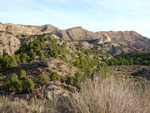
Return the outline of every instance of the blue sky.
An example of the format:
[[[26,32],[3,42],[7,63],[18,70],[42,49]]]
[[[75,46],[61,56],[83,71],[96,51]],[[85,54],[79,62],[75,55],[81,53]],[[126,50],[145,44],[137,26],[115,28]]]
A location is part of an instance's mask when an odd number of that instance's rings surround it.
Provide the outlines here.
[[[28,25],[39,25],[50,24],[55,26],[61,29],[65,29],[77,26],[81,26],[86,29],[96,32],[97,31],[111,31],[109,30],[118,31],[124,31],[128,30],[128,31],[132,30],[136,31],[144,36],[149,37],[150,39],[150,1],[148,0],[0,0],[0,22],[5,23],[23,24]]]

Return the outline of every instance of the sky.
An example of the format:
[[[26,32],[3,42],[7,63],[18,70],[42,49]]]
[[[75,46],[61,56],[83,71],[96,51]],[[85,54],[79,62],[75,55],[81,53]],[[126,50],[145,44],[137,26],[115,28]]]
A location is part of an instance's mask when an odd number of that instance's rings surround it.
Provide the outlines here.
[[[41,25],[50,24],[59,28],[60,29],[66,29],[78,26],[82,26],[83,28],[93,32],[102,31],[128,31],[133,30],[141,34],[146,37],[150,37],[150,0],[0,0],[0,22],[5,23],[21,24],[28,25]]]

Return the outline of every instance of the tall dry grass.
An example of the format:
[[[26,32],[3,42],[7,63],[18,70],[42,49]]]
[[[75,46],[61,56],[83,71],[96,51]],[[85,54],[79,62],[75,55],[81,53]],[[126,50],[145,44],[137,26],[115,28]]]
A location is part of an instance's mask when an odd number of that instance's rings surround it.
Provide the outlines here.
[[[137,84],[130,79],[121,78],[113,76],[104,78],[98,77],[94,78],[94,80],[90,80],[83,83],[81,83],[81,87],[80,91],[76,91],[72,94],[66,98],[54,98],[54,100],[36,100],[28,102],[24,100],[12,101],[11,101],[7,99],[1,99],[0,102],[0,112],[3,113],[55,113],[150,113],[150,85],[143,85]]]
[[[113,76],[112,76],[104,79],[99,77],[96,77],[93,81],[91,80],[84,83],[81,83],[81,87],[80,92],[78,92],[76,91],[73,95],[69,97],[70,98],[61,105],[65,106],[68,110],[69,109],[71,113],[150,113],[150,85],[139,85],[134,82],[130,79],[121,78],[117,78]]]

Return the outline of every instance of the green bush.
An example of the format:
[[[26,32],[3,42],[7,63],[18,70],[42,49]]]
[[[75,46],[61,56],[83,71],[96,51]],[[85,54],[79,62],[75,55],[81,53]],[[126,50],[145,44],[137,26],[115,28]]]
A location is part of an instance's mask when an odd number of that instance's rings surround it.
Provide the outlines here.
[[[18,75],[14,73],[15,74],[12,74],[9,80],[11,81],[9,82],[13,82],[18,81]]]
[[[81,81],[83,78],[83,73],[80,71],[78,71],[75,75],[76,81]]]
[[[69,75],[67,77],[66,83],[69,84],[73,85],[74,83],[74,76],[70,75],[72,74],[70,72]]]
[[[16,93],[21,93],[24,89],[24,82],[23,81],[18,79],[18,75],[14,73],[14,75],[13,73],[7,83],[10,90],[11,91],[15,92]]]
[[[50,81],[50,78],[44,74],[40,74],[42,75],[39,75],[39,83],[43,85],[46,84]]]
[[[9,68],[10,62],[11,61],[9,55],[5,55],[1,60],[1,65],[3,69],[5,69]]]
[[[61,79],[59,74],[56,72],[52,72],[50,76],[51,80],[54,80],[59,81]]]
[[[42,52],[39,58],[39,61],[41,61],[45,59],[45,56]]]
[[[21,70],[20,72],[19,79],[23,80],[26,79],[26,71],[25,70]]]
[[[32,91],[35,87],[35,83],[30,79],[27,83],[27,91]]]

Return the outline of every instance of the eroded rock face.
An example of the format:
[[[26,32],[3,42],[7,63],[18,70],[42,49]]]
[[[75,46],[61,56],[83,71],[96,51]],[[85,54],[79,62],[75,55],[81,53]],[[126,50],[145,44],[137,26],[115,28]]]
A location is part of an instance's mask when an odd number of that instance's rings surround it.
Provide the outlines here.
[[[14,36],[5,32],[1,32],[0,35],[0,54],[3,55],[8,55],[6,54],[12,55],[15,51],[19,49],[20,45],[20,40],[18,39]]]
[[[111,42],[111,38],[106,34],[103,34],[97,41],[96,43],[98,44],[102,44],[107,42]]]
[[[56,98],[65,97],[69,96],[69,91],[65,89],[63,84],[61,83],[57,83],[54,82],[47,84],[45,88],[44,88],[42,92],[44,92],[44,94],[47,98],[51,100],[51,99]]]

